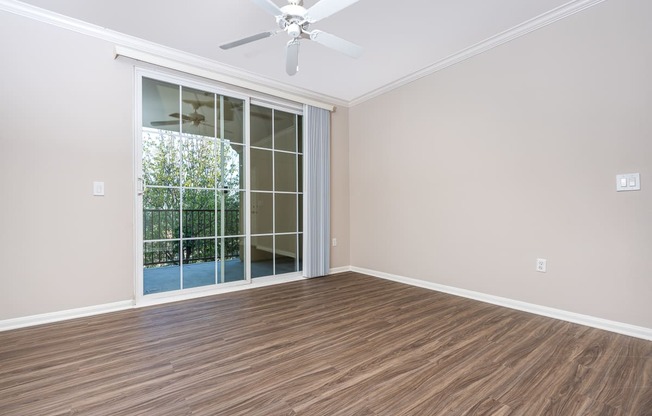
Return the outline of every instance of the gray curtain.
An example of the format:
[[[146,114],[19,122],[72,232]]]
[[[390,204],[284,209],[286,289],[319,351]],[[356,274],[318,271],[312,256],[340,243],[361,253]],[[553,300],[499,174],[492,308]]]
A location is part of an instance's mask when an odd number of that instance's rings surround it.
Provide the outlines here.
[[[305,165],[304,176],[305,187],[304,204],[304,236],[305,256],[303,264],[303,277],[314,277],[328,275],[330,267],[330,111],[306,105],[304,109],[304,161]]]

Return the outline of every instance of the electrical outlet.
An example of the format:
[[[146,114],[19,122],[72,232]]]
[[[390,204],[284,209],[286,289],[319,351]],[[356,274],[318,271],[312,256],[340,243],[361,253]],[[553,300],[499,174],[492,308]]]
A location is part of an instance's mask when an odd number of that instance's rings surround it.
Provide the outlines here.
[[[547,259],[542,259],[540,258],[536,260],[536,271],[539,272],[545,273],[547,270]]]
[[[337,240],[338,239],[334,238],[332,240],[332,245],[333,247],[337,246]]]

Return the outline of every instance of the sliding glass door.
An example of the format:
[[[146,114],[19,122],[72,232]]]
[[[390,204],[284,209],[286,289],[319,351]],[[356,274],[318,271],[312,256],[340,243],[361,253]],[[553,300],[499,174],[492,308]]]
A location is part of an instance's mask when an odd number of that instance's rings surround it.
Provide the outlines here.
[[[248,281],[252,278],[299,272],[302,266],[302,118],[300,114],[261,105],[249,105],[247,97],[224,95],[194,84],[190,87],[166,77],[158,78],[141,76],[140,152],[142,227],[142,296]]]
[[[246,280],[245,181],[244,100],[143,77],[142,83],[142,176],[144,185],[142,198],[143,252],[143,295]]]

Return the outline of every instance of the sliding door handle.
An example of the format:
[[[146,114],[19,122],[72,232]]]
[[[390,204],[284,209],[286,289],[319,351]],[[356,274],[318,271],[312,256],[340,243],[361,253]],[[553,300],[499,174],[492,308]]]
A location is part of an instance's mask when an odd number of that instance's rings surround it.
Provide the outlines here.
[[[143,195],[144,193],[144,182],[142,177],[138,177],[140,178],[137,178],[137,195]]]

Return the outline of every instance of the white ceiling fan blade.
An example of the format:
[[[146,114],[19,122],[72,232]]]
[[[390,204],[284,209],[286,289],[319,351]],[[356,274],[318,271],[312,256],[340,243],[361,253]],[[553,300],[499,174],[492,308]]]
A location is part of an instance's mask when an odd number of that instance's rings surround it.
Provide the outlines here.
[[[309,9],[307,10],[306,15],[306,20],[312,23],[323,19],[355,3],[360,0],[321,0]]]
[[[269,32],[264,32],[260,33],[247,37],[228,43],[221,45],[220,44],[220,48],[225,50],[240,46],[249,43],[275,35],[278,32]]]
[[[299,41],[298,39],[294,39],[287,43],[286,58],[286,70],[287,74],[291,76],[296,74],[298,70]]]
[[[319,30],[315,30],[310,33],[310,39],[325,46],[340,52],[354,58],[357,58],[361,56],[363,52],[363,48],[360,46],[336,36]]]
[[[274,16],[281,16],[284,14],[283,13],[279,7],[274,3],[270,0],[250,0],[254,3]]]

